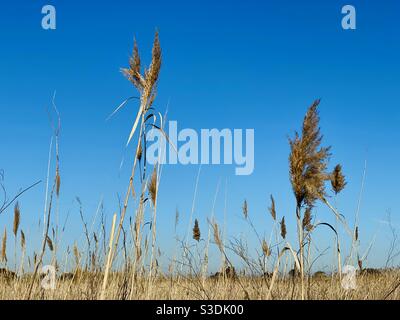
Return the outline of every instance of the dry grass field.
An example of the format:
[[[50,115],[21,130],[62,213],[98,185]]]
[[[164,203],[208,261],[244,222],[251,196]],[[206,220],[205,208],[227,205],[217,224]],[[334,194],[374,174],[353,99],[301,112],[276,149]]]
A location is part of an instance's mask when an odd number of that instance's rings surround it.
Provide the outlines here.
[[[400,270],[387,268],[379,270],[365,269],[358,251],[360,239],[358,225],[349,225],[340,210],[330,203],[330,199],[338,197],[347,184],[340,164],[330,168],[331,148],[323,145],[319,125],[318,100],[313,103],[306,112],[301,129],[289,142],[290,150],[288,171],[293,192],[287,196],[293,202],[294,212],[283,214],[277,210],[274,197],[270,197],[269,218],[273,225],[270,237],[263,238],[253,223],[246,200],[242,209],[244,221],[251,227],[257,240],[256,255],[250,253],[247,244],[241,239],[228,239],[213,215],[201,224],[191,216],[186,235],[183,239],[176,238],[175,256],[164,259],[171,262],[166,272],[159,264],[162,255],[157,235],[157,204],[161,171],[161,165],[149,167],[146,163],[146,144],[148,129],[155,128],[165,133],[163,118],[153,105],[161,63],[161,48],[157,33],[153,47],[151,64],[143,72],[136,42],[128,69],[122,69],[123,73],[140,94],[140,103],[128,140],[129,145],[135,143],[131,176],[127,178],[126,192],[119,205],[119,213],[112,213],[112,223],[105,223],[105,215],[100,214],[100,228],[93,230],[94,221],[87,222],[81,209],[80,214],[85,244],[63,244],[64,226],[57,225],[58,209],[57,203],[62,194],[62,174],[59,164],[59,145],[60,119],[53,124],[54,134],[50,145],[49,168],[55,168],[46,178],[45,213],[42,223],[43,233],[38,235],[42,242],[38,248],[27,250],[27,244],[30,240],[25,234],[21,222],[23,215],[17,201],[23,202],[23,192],[29,192],[29,187],[14,197],[0,197],[0,224],[5,214],[14,214],[13,225],[2,226],[0,260],[0,299],[135,299],[256,299],[280,299],[284,300],[301,299],[400,299]],[[322,228],[332,234],[335,262],[330,270],[335,270],[332,275],[311,272],[315,259],[313,245],[316,241],[313,231]],[[357,267],[356,286],[346,291],[342,285],[348,276],[341,268],[349,264]],[[209,259],[211,246],[219,251],[221,271],[211,277]],[[333,225],[316,219],[314,209],[317,203],[325,208],[337,222]],[[286,225],[289,220],[297,224],[296,243],[289,242]],[[41,273],[44,265],[52,265],[56,272],[54,279]],[[345,243],[351,252],[342,252]],[[114,113],[127,104],[127,98]],[[6,195],[3,179],[0,179],[2,189]],[[179,215],[170,218],[178,223]],[[55,285],[46,289],[46,283]],[[242,266],[235,265],[238,258]]]
[[[270,282],[270,279],[241,277],[237,279],[215,279],[182,278],[154,278],[150,287],[147,279],[138,279],[134,285],[132,299],[137,300],[145,299],[164,300],[178,300],[182,299],[197,300],[242,300],[246,299],[259,300],[267,299]],[[337,279],[327,276],[307,279],[305,299],[316,300],[396,300],[400,299],[400,290],[396,290],[400,280],[400,271],[386,271],[379,275],[364,275],[357,278],[357,289],[345,291]],[[103,274],[93,274],[74,280],[57,280],[55,290],[45,290],[38,285],[36,285],[30,299],[91,300],[99,299],[102,291]],[[1,280],[0,291],[0,300],[19,299],[26,299],[26,293],[29,288],[31,279],[28,277],[16,280]],[[300,280],[287,278],[277,280],[271,294],[271,299],[288,300],[301,299]],[[109,279],[110,283],[105,294],[105,299],[118,300],[130,299],[131,295],[127,277],[122,274],[112,274]]]

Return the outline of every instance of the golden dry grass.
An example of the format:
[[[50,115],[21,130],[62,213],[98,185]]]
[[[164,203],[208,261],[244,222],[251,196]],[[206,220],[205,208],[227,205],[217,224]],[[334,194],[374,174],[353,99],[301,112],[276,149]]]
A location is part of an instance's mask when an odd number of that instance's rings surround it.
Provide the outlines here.
[[[246,299],[261,300],[266,298],[270,279],[238,277],[240,279],[208,279],[203,282],[200,278],[166,277],[156,277],[149,293],[148,278],[138,278],[133,288],[134,292],[133,299],[138,300],[144,299],[169,300],[189,299],[194,300],[200,299],[209,300],[242,300]],[[379,300],[383,299],[394,300],[400,299],[400,289],[396,289],[400,278],[400,270],[384,271],[379,275],[361,275],[357,277],[357,289],[347,291],[342,288],[338,279],[333,279],[329,276],[306,279],[306,299],[315,300]],[[39,285],[35,285],[31,298],[36,299],[87,300],[100,299],[103,279],[103,273],[79,275],[74,279],[57,280],[55,290],[42,290]],[[29,275],[19,279],[7,279],[3,277],[0,281],[0,300],[17,299],[25,299],[25,293],[30,283]],[[272,293],[272,299],[285,300],[301,299],[301,287],[298,279],[285,278],[277,280]],[[109,284],[105,293],[105,299],[128,299],[130,295],[126,274],[120,273],[111,273],[109,280]],[[244,292],[248,292],[248,298]]]

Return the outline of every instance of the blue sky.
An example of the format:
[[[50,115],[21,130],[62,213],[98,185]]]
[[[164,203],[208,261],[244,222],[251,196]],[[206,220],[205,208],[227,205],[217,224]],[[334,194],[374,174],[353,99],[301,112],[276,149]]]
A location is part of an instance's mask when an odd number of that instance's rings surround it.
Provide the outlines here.
[[[269,235],[272,223],[267,211],[269,194],[275,195],[279,219],[285,214],[290,239],[295,239],[294,200],[288,177],[288,138],[300,125],[307,107],[317,98],[321,98],[320,114],[324,143],[332,146],[331,169],[337,163],[342,163],[349,185],[336,201],[339,208],[352,224],[358,203],[364,165],[367,159],[367,172],[360,213],[361,247],[365,249],[376,234],[376,241],[368,260],[370,266],[384,263],[388,246],[388,228],[379,222],[391,211],[394,224],[400,228],[398,186],[400,172],[398,168],[399,148],[400,48],[400,4],[396,1],[258,1],[153,1],[119,1],[108,2],[52,1],[57,11],[57,30],[47,32],[41,28],[41,8],[47,1],[14,1],[3,5],[0,14],[0,123],[1,149],[0,168],[5,169],[7,190],[11,193],[46,176],[48,150],[51,133],[47,113],[53,93],[57,89],[56,103],[63,119],[60,145],[62,188],[60,202],[60,219],[70,215],[64,242],[83,241],[76,196],[82,199],[86,217],[90,222],[102,197],[109,221],[118,207],[116,193],[123,194],[129,178],[129,164],[119,170],[121,158],[133,150],[124,148],[138,106],[133,102],[110,121],[104,121],[119,103],[137,92],[118,70],[126,67],[135,36],[143,61],[148,65],[155,28],[159,30],[163,56],[156,106],[162,111],[168,106],[169,119],[178,121],[179,128],[255,128],[255,170],[251,176],[235,176],[233,166],[202,166],[194,217],[199,219],[205,237],[206,220],[210,215],[215,192],[219,181],[221,185],[215,212],[218,221],[223,225],[225,192],[227,196],[227,232],[230,237],[251,234],[241,216],[241,207],[245,198],[249,204],[249,212],[260,233]],[[159,196],[159,235],[162,251],[168,256],[173,248],[175,208],[179,209],[181,217],[178,233],[185,235],[193,197],[198,166],[165,166]],[[37,223],[43,212],[44,188],[43,184],[21,197],[22,224],[33,246],[39,239]],[[357,30],[341,29],[341,7],[346,4],[353,4],[357,11]],[[332,236],[324,231],[316,231],[322,249],[330,245]],[[315,211],[319,220],[332,222],[331,212],[319,206]],[[12,212],[7,212],[0,220],[0,227],[11,226]]]

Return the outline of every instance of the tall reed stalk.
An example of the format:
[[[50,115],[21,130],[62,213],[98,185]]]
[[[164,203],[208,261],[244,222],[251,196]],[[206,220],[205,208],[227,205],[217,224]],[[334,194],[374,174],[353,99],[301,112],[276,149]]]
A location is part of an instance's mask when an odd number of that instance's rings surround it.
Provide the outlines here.
[[[111,227],[109,243],[107,259],[105,267],[104,277],[100,299],[103,300],[105,299],[107,285],[109,274],[111,267],[113,252],[113,245],[114,237],[115,227],[117,216],[118,215],[114,214]]]

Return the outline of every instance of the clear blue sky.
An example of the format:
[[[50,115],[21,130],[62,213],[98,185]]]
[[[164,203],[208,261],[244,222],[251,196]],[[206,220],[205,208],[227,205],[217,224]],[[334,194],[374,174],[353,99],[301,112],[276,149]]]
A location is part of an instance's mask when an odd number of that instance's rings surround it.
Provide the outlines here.
[[[314,99],[321,98],[321,124],[325,144],[332,145],[331,169],[337,163],[342,163],[349,185],[336,201],[339,208],[352,224],[357,205],[365,159],[368,164],[360,215],[361,246],[365,249],[376,233],[377,239],[368,260],[368,265],[381,265],[384,261],[388,244],[388,228],[378,222],[391,210],[394,225],[400,226],[399,180],[400,63],[400,5],[398,1],[171,1],[51,1],[57,10],[57,30],[47,32],[41,28],[41,9],[48,1],[17,1],[2,4],[0,12],[0,128],[1,146],[0,168],[5,169],[7,190],[11,193],[46,176],[48,147],[51,134],[46,110],[50,105],[53,92],[57,90],[56,102],[62,117],[62,132],[60,144],[62,186],[60,204],[60,220],[71,214],[64,241],[72,244],[75,239],[83,244],[82,231],[75,195],[82,199],[87,220],[91,219],[102,196],[109,221],[117,208],[116,193],[124,194],[129,176],[129,164],[118,170],[122,157],[133,150],[124,148],[138,106],[134,102],[110,121],[104,121],[119,103],[137,92],[119,72],[127,63],[136,36],[143,61],[148,65],[154,32],[158,27],[163,53],[163,60],[156,106],[164,112],[169,101],[169,119],[178,121],[179,128],[255,128],[255,172],[250,176],[236,177],[232,166],[202,166],[195,214],[206,237],[206,219],[210,214],[217,183],[221,180],[221,188],[216,207],[217,220],[223,225],[225,184],[227,180],[227,230],[230,237],[250,233],[241,216],[241,205],[245,198],[249,204],[249,212],[260,233],[268,236],[272,225],[267,211],[269,195],[275,195],[279,219],[285,214],[291,240],[295,241],[294,200],[288,177],[288,136],[300,127],[304,113]],[[179,230],[181,237],[186,232],[198,166],[165,166],[159,196],[159,236],[162,250],[167,256],[172,251],[175,209],[179,208],[181,215]],[[39,239],[37,220],[43,215],[44,183],[21,198],[22,224],[33,247]],[[353,4],[357,11],[357,30],[343,30],[341,9],[344,4]],[[332,236],[326,231],[316,231],[321,250],[329,245]],[[318,220],[332,222],[331,213],[319,206],[316,212]],[[0,220],[0,231],[7,225],[11,235],[12,212],[7,212]]]

